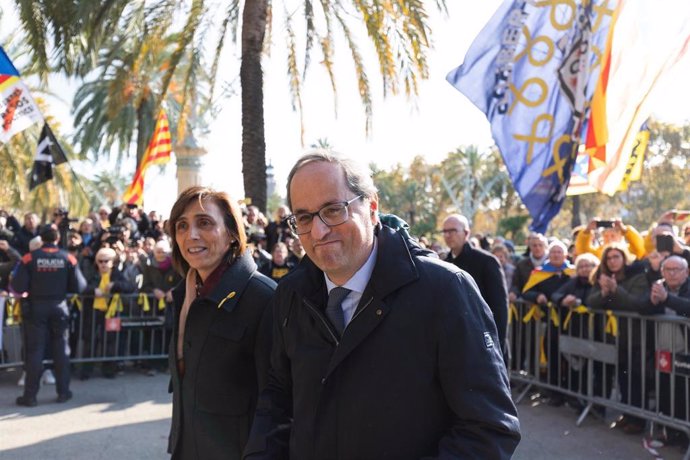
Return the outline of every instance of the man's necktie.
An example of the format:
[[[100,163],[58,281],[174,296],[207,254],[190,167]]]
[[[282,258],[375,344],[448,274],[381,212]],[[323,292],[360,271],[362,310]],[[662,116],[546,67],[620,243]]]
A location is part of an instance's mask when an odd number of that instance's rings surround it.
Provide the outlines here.
[[[342,335],[345,326],[344,313],[341,304],[345,297],[351,292],[349,289],[341,287],[335,287],[330,291],[328,299],[327,307],[325,311],[326,315],[340,335]]]

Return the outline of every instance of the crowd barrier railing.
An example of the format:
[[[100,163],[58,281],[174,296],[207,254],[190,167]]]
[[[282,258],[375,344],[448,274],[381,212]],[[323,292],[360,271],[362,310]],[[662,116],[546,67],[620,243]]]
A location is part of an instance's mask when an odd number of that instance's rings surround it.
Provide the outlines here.
[[[70,313],[69,326],[69,342],[71,363],[111,362],[116,361],[139,361],[157,359],[167,359],[168,346],[172,329],[172,317],[171,306],[149,294],[138,293],[134,294],[114,294],[103,297],[96,297],[92,295],[68,295],[66,302]],[[23,367],[22,330],[22,316],[30,313],[30,303],[25,299],[5,296],[0,302],[2,306],[2,333],[0,337],[0,368]],[[46,363],[51,361],[50,350],[46,350]]]
[[[507,341],[510,347],[509,372],[513,384],[523,384],[515,401],[518,405],[534,387],[567,397],[581,404],[582,409],[576,423],[578,427],[596,406],[608,408],[682,431],[690,436],[690,319],[672,315],[642,315],[616,310],[592,310],[585,307],[567,308],[552,305],[540,306],[518,300],[510,305],[508,335]],[[690,460],[690,448],[683,457]]]

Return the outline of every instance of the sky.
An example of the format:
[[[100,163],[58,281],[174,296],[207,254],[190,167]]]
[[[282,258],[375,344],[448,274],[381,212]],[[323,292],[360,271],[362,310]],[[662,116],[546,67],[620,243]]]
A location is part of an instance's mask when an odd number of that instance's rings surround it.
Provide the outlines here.
[[[305,146],[300,143],[300,122],[298,114],[292,111],[288,86],[284,40],[279,14],[274,14],[271,54],[263,60],[264,76],[266,158],[273,165],[278,194],[285,196],[285,180],[293,163],[313,143],[324,138],[338,151],[366,163],[375,162],[379,167],[388,168],[398,163],[406,165],[417,155],[423,156],[427,162],[438,162],[458,147],[473,144],[485,149],[493,144],[485,116],[445,80],[446,74],[460,64],[472,41],[500,4],[501,0],[487,0],[468,2],[448,0],[449,16],[430,11],[430,21],[434,48],[427,53],[430,70],[429,79],[420,84],[418,97],[411,101],[404,94],[383,99],[378,83],[376,61],[368,62],[374,95],[373,129],[368,138],[365,133],[365,117],[356,89],[356,81],[347,49],[342,47],[336,48],[336,83],[338,87],[338,109],[336,118],[330,84],[315,54],[304,84],[303,105],[305,132]],[[211,125],[209,135],[199,141],[207,150],[202,171],[204,184],[229,192],[234,199],[244,198],[241,168],[241,112],[238,79],[236,94],[223,102],[221,113]],[[689,119],[685,112],[690,103],[683,76],[688,74],[690,66],[686,61],[660,85],[654,115],[661,119],[680,122]],[[161,173],[156,167],[147,172],[145,183],[145,207],[147,211],[154,209],[167,214],[177,195],[175,164],[172,160]],[[239,73],[238,45],[228,44],[221,63],[219,80],[234,81]],[[70,97],[65,101],[51,100],[51,112],[65,121],[64,126],[70,127]],[[71,86],[59,78],[50,83],[61,94],[69,94]],[[123,164],[123,176],[133,176],[135,165],[133,161]],[[85,172],[94,170],[93,164],[76,165],[76,169]],[[365,36],[359,42],[362,49],[369,45]]]

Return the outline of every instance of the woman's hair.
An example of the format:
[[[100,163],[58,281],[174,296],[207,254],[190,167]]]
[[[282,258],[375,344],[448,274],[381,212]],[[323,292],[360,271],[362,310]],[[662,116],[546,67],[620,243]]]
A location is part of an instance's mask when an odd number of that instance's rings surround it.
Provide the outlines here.
[[[616,251],[620,252],[624,260],[624,266],[629,265],[632,261],[632,256],[628,251],[626,246],[620,243],[611,243],[605,246],[603,250],[600,264],[594,272],[593,270],[590,280],[594,285],[602,273],[612,277],[613,273],[609,269],[607,265],[607,259],[609,252]]]
[[[117,256],[117,254],[115,250],[111,248],[105,247],[103,247],[97,251],[96,256],[95,254],[95,259],[98,259],[99,256],[104,256],[112,260],[114,260]]]
[[[246,236],[243,224],[242,215],[238,204],[232,201],[227,193],[202,186],[192,186],[181,193],[171,209],[167,226],[171,237],[172,245],[172,259],[174,268],[184,276],[189,269],[189,265],[182,255],[176,240],[176,224],[190,204],[197,201],[203,209],[204,203],[212,202],[216,204],[222,213],[225,227],[233,241],[228,256],[227,263],[231,263],[234,259],[244,253],[246,249]]]
[[[576,268],[581,261],[585,261],[590,263],[594,268],[598,267],[600,263],[600,261],[598,257],[591,253],[584,253],[577,256],[574,264]]]

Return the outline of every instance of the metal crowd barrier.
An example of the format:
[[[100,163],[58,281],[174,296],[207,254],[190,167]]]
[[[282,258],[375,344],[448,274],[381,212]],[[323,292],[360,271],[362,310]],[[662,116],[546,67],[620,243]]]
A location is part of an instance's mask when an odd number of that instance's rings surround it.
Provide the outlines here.
[[[690,319],[666,315],[641,315],[616,310],[596,311],[585,307],[565,308],[552,305],[544,306],[518,301],[510,305],[508,339],[510,348],[509,371],[511,382],[524,384],[516,399],[516,405],[534,388],[555,392],[580,403],[583,408],[576,422],[578,427],[597,405],[641,418],[653,423],[684,431],[690,438]],[[690,460],[690,448],[683,457]]]
[[[67,302],[70,313],[69,335],[70,357],[72,363],[83,363],[167,359],[168,345],[172,330],[172,316],[169,306],[150,295],[142,294],[115,294],[104,298],[105,310],[94,309],[94,296],[82,295],[68,295]],[[22,350],[21,304],[22,299],[8,297],[0,300],[4,315],[0,315],[2,319],[2,334],[0,338],[0,369],[19,367],[23,367]],[[51,361],[49,354],[46,362]]]

